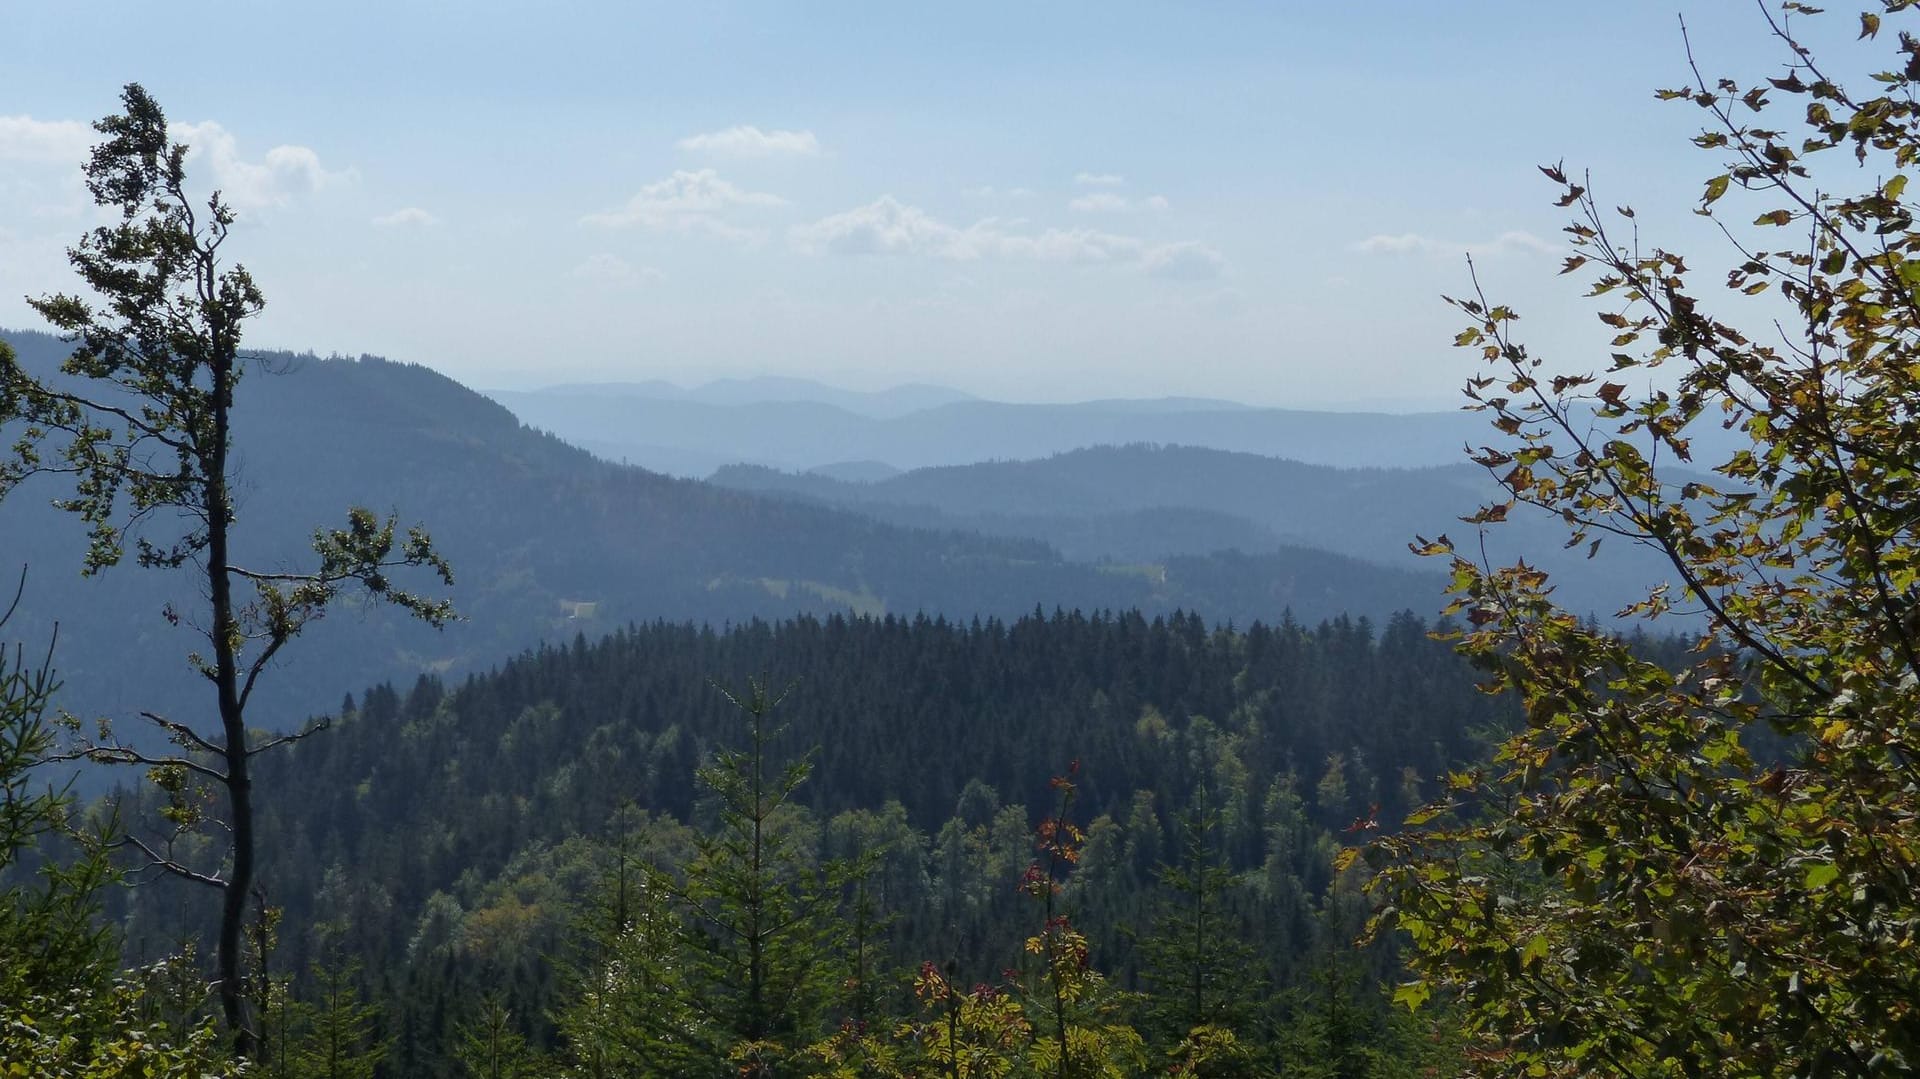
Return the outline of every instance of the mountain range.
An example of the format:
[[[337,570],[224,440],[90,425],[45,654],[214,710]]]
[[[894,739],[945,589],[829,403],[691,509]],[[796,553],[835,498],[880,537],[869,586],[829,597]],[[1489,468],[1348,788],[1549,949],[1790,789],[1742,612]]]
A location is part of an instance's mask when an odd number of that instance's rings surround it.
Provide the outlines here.
[[[235,426],[240,557],[255,567],[297,567],[314,528],[339,524],[352,504],[426,525],[456,570],[452,597],[463,619],[439,634],[376,609],[343,607],[309,630],[264,683],[255,716],[261,726],[282,727],[332,707],[345,687],[418,675],[479,670],[540,641],[596,635],[632,621],[736,622],[805,612],[936,613],[958,618],[1014,616],[1040,609],[1198,611],[1212,621],[1316,620],[1344,612],[1382,616],[1405,606],[1429,611],[1439,606],[1439,574],[1379,566],[1333,551],[1271,547],[1250,553],[1189,553],[1145,564],[1075,562],[1038,539],[892,524],[848,508],[737,490],[610,463],[523,424],[504,407],[427,368],[381,360],[264,355],[240,384]],[[207,701],[186,660],[198,638],[162,617],[169,604],[191,613],[198,599],[187,576],[117,566],[90,580],[78,576],[81,529],[49,505],[59,487],[35,478],[0,502],[0,566],[28,566],[27,592],[8,638],[40,643],[60,634],[56,661],[71,689],[64,703],[78,713],[120,715],[147,708],[191,721]],[[51,371],[67,348],[46,334],[8,333],[29,370]]]
[[[676,475],[703,477],[728,464],[745,463],[798,472],[848,462],[876,462],[901,470],[998,460],[1031,459],[1091,446],[1144,442],[1202,447],[1342,467],[1417,467],[1461,459],[1464,444],[1487,439],[1485,420],[1466,412],[1347,413],[1261,408],[1207,399],[1098,400],[1067,404],[1024,404],[957,398],[900,413],[815,384],[799,396],[775,400],[763,393],[681,391],[659,383],[489,393],[523,421],[606,458]],[[914,398],[907,388],[882,397],[894,406]]]

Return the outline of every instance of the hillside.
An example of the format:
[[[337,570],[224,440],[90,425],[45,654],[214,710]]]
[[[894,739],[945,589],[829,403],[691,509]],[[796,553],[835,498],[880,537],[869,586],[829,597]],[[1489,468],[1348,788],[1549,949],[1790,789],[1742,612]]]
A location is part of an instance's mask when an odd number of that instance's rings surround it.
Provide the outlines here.
[[[1257,576],[1230,582],[1206,559],[1107,569],[1073,564],[1041,542],[901,527],[835,508],[755,495],[608,463],[523,425],[503,407],[426,368],[367,358],[352,360],[273,355],[241,383],[236,425],[241,557],[254,566],[298,565],[312,528],[338,523],[354,503],[427,525],[456,569],[453,597],[465,620],[439,634],[382,612],[343,610],[314,627],[263,688],[262,725],[280,726],[331,706],[345,688],[369,681],[474,669],[544,639],[602,632],[636,618],[727,622],[807,611],[1012,616],[1043,608],[1197,610],[1213,621],[1273,619],[1289,608],[1302,619],[1437,605],[1438,581],[1322,552],[1272,552],[1240,568]],[[194,598],[175,576],[121,566],[90,582],[78,579],[79,528],[46,505],[59,491],[51,480],[34,480],[0,503],[0,565],[31,567],[22,616],[12,629],[26,641],[45,641],[60,626],[59,659],[74,710],[124,715],[139,707],[190,717],[204,701],[184,659],[195,640],[160,617],[169,601],[191,612]],[[43,369],[56,365],[65,348],[45,335],[12,334],[24,363]]]

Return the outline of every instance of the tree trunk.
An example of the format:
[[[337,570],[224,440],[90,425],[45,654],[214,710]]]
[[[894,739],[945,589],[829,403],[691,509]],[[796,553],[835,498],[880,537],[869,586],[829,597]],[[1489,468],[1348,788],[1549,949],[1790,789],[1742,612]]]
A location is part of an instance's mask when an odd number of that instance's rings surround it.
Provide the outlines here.
[[[230,348],[220,347],[213,358],[214,430],[212,444],[204,450],[208,540],[206,569],[213,615],[211,634],[215,658],[214,671],[223,736],[229,818],[232,835],[232,865],[226,877],[217,952],[218,986],[223,1016],[239,1059],[251,1059],[255,1041],[246,1020],[241,972],[242,934],[254,871],[254,843],[247,733],[239,686],[238,627],[234,613],[229,566],[230,497],[226,481],[234,357]],[[209,280],[217,280],[210,257],[205,272]],[[216,322],[212,329],[217,340],[223,328]]]

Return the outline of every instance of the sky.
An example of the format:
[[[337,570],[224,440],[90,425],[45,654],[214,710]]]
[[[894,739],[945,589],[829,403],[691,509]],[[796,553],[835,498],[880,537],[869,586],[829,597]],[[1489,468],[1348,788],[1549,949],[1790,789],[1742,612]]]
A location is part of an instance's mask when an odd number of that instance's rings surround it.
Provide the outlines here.
[[[1606,344],[1575,281],[1557,278],[1565,218],[1537,164],[1589,169],[1603,198],[1635,206],[1644,232],[1680,247],[1714,242],[1690,209],[1715,160],[1686,144],[1701,114],[1651,94],[1687,78],[1678,14],[1683,12],[1704,69],[1748,79],[1779,73],[1781,54],[1753,7],[1736,1],[1587,4],[1522,2],[959,4],[541,2],[126,2],[51,4],[0,0],[0,327],[38,328],[24,297],[75,287],[62,252],[96,217],[79,179],[94,120],[116,110],[121,84],[139,81],[164,107],[197,182],[219,187],[241,216],[231,247],[268,296],[250,345],[419,361],[477,388],[783,375],[866,389],[928,381],[1007,401],[1186,395],[1297,407],[1451,407],[1474,361],[1448,346],[1462,322],[1440,297],[1465,292],[1470,251],[1490,294],[1519,308],[1534,347],[1577,364]]]

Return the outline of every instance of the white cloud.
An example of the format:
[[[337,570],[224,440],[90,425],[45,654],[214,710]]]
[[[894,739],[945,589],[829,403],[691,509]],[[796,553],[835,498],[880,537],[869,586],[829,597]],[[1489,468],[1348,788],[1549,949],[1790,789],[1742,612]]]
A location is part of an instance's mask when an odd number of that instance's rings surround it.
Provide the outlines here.
[[[778,156],[818,156],[821,150],[818,140],[811,130],[796,131],[782,130],[764,131],[754,125],[738,125],[724,130],[700,134],[681,139],[677,144],[681,150],[732,157],[747,158]]]
[[[1218,275],[1225,260],[1214,250],[1193,242],[1151,245],[1139,238],[1087,229],[1047,229],[1037,232],[1011,231],[1013,223],[991,217],[962,229],[885,195],[875,202],[792,229],[788,236],[797,249],[809,253],[918,256],[954,261],[996,260],[1136,266],[1157,275],[1188,280]]]
[[[901,204],[885,194],[875,202],[792,229],[789,236],[800,250],[811,252],[825,250],[840,254],[919,254],[958,259],[978,257],[967,242],[965,233],[926,214],[917,208]]]
[[[440,219],[425,209],[409,206],[371,219],[374,225],[388,228],[408,226],[428,227],[440,224]]]
[[[1073,181],[1077,184],[1087,186],[1117,186],[1125,183],[1125,178],[1120,175],[1108,173],[1094,173],[1082,171],[1076,174]]]
[[[597,253],[584,260],[570,271],[570,276],[574,279],[602,285],[626,287],[664,280],[664,272],[652,267],[637,267],[617,256],[607,253]]]
[[[1033,235],[1012,234],[996,231],[992,221],[975,227],[989,240],[985,246],[993,254],[999,257],[1049,262],[1091,263],[1128,263],[1140,260],[1148,249],[1138,238],[1083,229],[1077,230],[1048,229]]]
[[[1488,240],[1473,242],[1443,241],[1421,233],[1379,234],[1368,237],[1354,245],[1354,250],[1367,254],[1443,254],[1448,255],[1471,254],[1559,254],[1561,248],[1526,231],[1510,230]]]
[[[1138,200],[1110,191],[1095,191],[1070,200],[1067,207],[1072,211],[1086,213],[1108,212],[1115,213],[1128,213],[1147,210],[1156,211],[1165,210],[1169,204],[1165,196],[1155,195]]]
[[[352,170],[329,171],[310,147],[283,144],[267,150],[261,158],[250,161],[242,158],[235,137],[216,121],[193,124],[174,123],[169,134],[190,146],[187,167],[190,187],[201,190],[219,190],[232,208],[244,212],[285,205],[292,199],[356,177]],[[100,138],[90,125],[76,121],[40,121],[28,116],[0,116],[0,162],[68,166],[77,190],[80,169],[88,159],[90,147]],[[78,205],[61,205],[36,209],[36,214],[69,216],[81,211]]]
[[[1189,281],[1208,280],[1219,277],[1225,267],[1225,259],[1218,251],[1196,242],[1189,241],[1163,245],[1147,252],[1143,259],[1143,264],[1147,272],[1155,276],[1175,280]]]
[[[356,178],[352,170],[330,171],[324,168],[316,152],[306,146],[284,145],[271,148],[258,163],[241,159],[235,137],[218,123],[209,121],[196,124],[174,124],[170,133],[190,147],[187,163],[189,176],[220,191],[227,203],[237,210],[244,211],[285,205],[295,196],[311,193]]]
[[[746,228],[730,223],[722,217],[735,209],[786,206],[786,200],[772,194],[747,191],[719,177],[712,169],[693,171],[677,170],[672,176],[645,186],[620,208],[583,217],[581,223],[606,228],[636,227],[652,231],[686,232],[704,231],[732,239],[757,239],[765,234],[760,230]]]
[[[1434,241],[1427,237],[1416,233],[1404,233],[1400,234],[1377,234],[1368,237],[1355,245],[1355,251],[1371,254],[1391,254],[1432,251],[1436,245]]]
[[[991,185],[982,185],[963,189],[962,194],[970,198],[991,199],[997,198],[1018,199],[1030,198],[1035,194],[1034,190],[1024,187],[998,188]]]
[[[76,121],[38,121],[29,116],[0,116],[0,161],[56,164],[78,166],[84,163],[95,134],[89,125]]]

